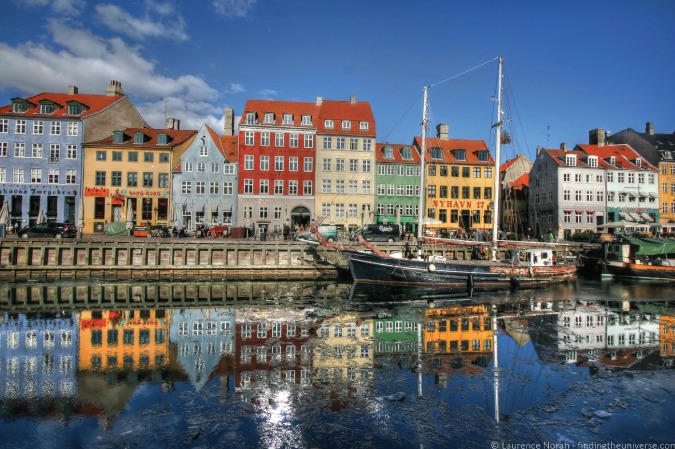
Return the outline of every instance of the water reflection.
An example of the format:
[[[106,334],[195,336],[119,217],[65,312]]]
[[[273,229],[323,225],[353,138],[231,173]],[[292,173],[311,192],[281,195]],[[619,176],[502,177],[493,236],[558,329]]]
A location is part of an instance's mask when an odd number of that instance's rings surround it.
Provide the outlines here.
[[[29,446],[46,437],[40,424],[55,420],[60,424],[48,431],[66,445],[85,446],[103,441],[112,447],[142,442],[149,426],[160,429],[149,446],[229,444],[235,447],[322,447],[339,444],[346,447],[463,447],[468,440],[477,443],[503,438],[503,432],[525,438],[543,435],[529,418],[544,413],[565,418],[578,404],[560,398],[582,398],[601,385],[614,402],[584,407],[582,416],[607,419],[619,407],[634,413],[650,403],[633,403],[614,385],[623,370],[659,372],[674,365],[675,314],[668,301],[670,292],[647,287],[583,283],[536,292],[513,292],[463,298],[437,292],[369,290],[347,285],[250,285],[206,285],[209,295],[202,295],[205,285],[78,285],[55,290],[54,285],[9,286],[5,299],[19,310],[4,310],[0,324],[0,430],[15,447]],[[153,303],[171,291],[198,307],[144,307],[136,303],[125,306],[133,287]],[[63,301],[63,291],[96,292],[95,301],[122,292],[106,306],[81,309],[87,300]],[[551,429],[574,439],[604,431],[585,422],[578,430],[559,424]],[[249,291],[216,307],[214,294]],[[476,422],[496,424],[520,422],[512,427],[476,426]],[[655,431],[662,438],[675,436],[665,425]],[[40,311],[34,313],[23,299],[30,297]],[[65,303],[74,305],[73,311],[61,309]],[[450,434],[458,444],[447,443]]]

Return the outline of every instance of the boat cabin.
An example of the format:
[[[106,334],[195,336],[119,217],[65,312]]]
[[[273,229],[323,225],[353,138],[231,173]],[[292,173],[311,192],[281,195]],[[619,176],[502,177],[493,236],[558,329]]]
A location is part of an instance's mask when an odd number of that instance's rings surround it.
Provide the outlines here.
[[[555,264],[555,259],[552,250],[547,248],[532,248],[524,251],[525,261],[527,265],[534,267],[550,266]]]

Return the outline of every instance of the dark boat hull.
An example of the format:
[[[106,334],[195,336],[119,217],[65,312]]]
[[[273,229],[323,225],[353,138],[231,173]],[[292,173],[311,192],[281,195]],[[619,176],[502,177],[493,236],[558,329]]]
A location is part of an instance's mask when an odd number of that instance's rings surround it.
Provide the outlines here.
[[[602,279],[611,279],[616,278],[628,280],[643,281],[664,281],[675,282],[675,266],[651,265],[614,261],[604,261],[602,264],[602,270],[601,275]]]
[[[491,290],[534,287],[567,281],[576,278],[576,268],[572,266],[531,267],[524,265],[487,261],[460,260],[443,262],[431,262],[384,257],[375,254],[361,253],[352,253],[349,260],[351,274],[355,282],[379,283],[388,285],[421,286],[463,289],[467,291],[482,290]]]

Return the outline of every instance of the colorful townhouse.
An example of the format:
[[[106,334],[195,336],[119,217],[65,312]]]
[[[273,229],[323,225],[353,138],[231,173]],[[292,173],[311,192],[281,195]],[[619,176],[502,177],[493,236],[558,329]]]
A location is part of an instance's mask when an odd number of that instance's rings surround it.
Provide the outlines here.
[[[281,231],[284,225],[308,227],[315,216],[315,192],[316,124],[319,114],[319,107],[316,103],[261,100],[248,100],[239,123],[239,169],[238,184],[237,225],[253,230],[263,237],[268,231]]]
[[[412,145],[380,143],[376,144],[375,208],[375,223],[400,223],[402,232],[412,231],[418,219],[419,213],[420,178],[420,158],[418,149]]]
[[[83,211],[83,234],[100,233],[128,234],[134,226],[173,226],[173,214],[176,206],[172,204],[172,180],[171,176],[174,159],[188,148],[197,133],[193,130],[179,130],[179,121],[169,118],[166,129],[140,128],[129,128],[113,130],[112,134],[98,140],[89,141],[84,144]],[[113,224],[106,229],[106,224]]]
[[[437,126],[437,138],[427,138],[425,159],[426,167],[425,181],[426,195],[424,212],[427,232],[440,234],[453,233],[472,234],[478,232],[491,232],[493,220],[494,160],[484,141],[480,140],[452,139],[448,138],[448,127],[444,123]],[[421,137],[415,137],[414,145],[419,152],[422,146]]]
[[[237,223],[237,197],[238,187],[237,183],[238,163],[238,136],[232,134],[233,121],[226,129],[226,134],[221,136],[208,126],[203,125],[185,151],[176,157],[177,163],[173,170],[173,183],[172,196],[176,212],[172,225],[189,230],[193,230],[200,225],[207,227],[215,226],[228,228]],[[226,119],[233,116],[226,111]]]
[[[6,200],[9,206],[11,226],[15,228],[33,224],[37,219],[76,224],[84,175],[82,142],[101,139],[116,129],[148,126],[123,90],[119,81],[112,81],[104,95],[80,94],[76,86],[69,86],[67,93],[44,92],[27,98],[12,98],[12,104],[0,107],[0,205]]]
[[[315,196],[316,215],[324,218],[324,223],[336,225],[340,229],[347,231],[355,230],[365,224],[377,222],[374,204],[376,130],[374,117],[369,102],[358,102],[353,95],[349,101],[324,100],[319,97],[316,102],[319,114],[316,124],[317,137],[315,183],[317,190]]]
[[[534,237],[541,239],[551,233],[555,239],[570,238],[572,234],[579,232],[595,232],[597,227],[607,222],[605,196],[605,185],[607,171],[611,165],[596,155],[589,155],[580,149],[568,150],[566,145],[562,144],[560,149],[545,149],[540,147],[529,175],[529,204],[530,224]]]

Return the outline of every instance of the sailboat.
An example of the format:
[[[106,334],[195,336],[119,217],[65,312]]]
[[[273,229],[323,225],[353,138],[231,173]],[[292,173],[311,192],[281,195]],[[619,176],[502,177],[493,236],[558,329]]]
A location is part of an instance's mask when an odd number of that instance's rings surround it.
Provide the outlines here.
[[[424,240],[421,225],[417,229],[418,248],[416,257],[396,257],[377,251],[366,252],[350,250],[346,257],[349,261],[349,270],[355,282],[409,286],[418,286],[452,288],[461,289],[471,293],[475,290],[491,290],[535,287],[568,281],[576,277],[576,265],[556,263],[554,249],[549,246],[511,248],[514,257],[507,261],[496,260],[497,247],[501,244],[497,241],[499,217],[499,177],[495,175],[494,192],[494,213],[491,248],[487,251],[492,255],[486,260],[453,260],[423,257],[421,244]],[[497,104],[497,122],[492,128],[496,128],[495,165],[494,173],[499,174],[502,116],[501,106],[502,72],[503,57],[499,57],[499,70]],[[424,99],[421,146],[421,180],[420,185],[424,187],[426,144],[426,127],[428,119],[428,85],[423,89]],[[419,224],[423,222],[425,206],[425,188],[420,188]]]

